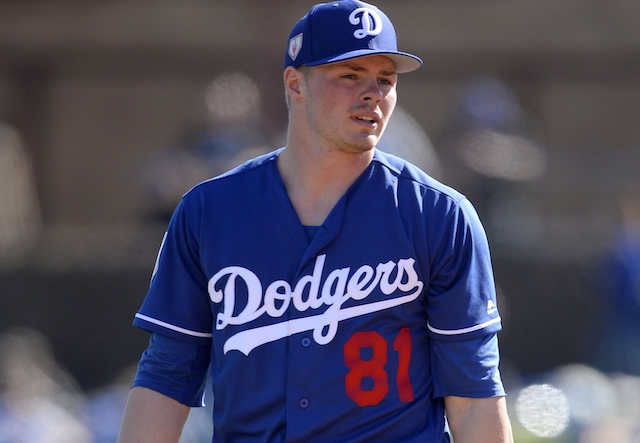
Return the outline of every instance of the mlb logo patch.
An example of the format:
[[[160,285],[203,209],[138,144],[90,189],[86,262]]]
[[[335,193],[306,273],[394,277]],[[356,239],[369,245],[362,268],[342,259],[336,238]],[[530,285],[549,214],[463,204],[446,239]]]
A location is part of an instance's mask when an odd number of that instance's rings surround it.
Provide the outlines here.
[[[291,59],[295,60],[299,53],[302,47],[303,38],[303,34],[301,33],[290,39],[288,47],[288,53]]]
[[[493,300],[489,299],[487,303],[487,314],[492,314],[496,312],[497,312],[497,307],[494,302]]]

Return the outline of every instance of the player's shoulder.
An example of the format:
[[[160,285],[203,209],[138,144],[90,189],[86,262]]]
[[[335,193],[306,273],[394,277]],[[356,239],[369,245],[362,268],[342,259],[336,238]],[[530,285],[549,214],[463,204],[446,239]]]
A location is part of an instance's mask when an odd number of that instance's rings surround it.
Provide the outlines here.
[[[435,197],[444,197],[458,204],[466,200],[466,196],[455,189],[443,183],[431,176],[415,165],[404,159],[389,153],[376,149],[374,156],[374,160],[400,181],[405,182],[409,182],[414,186],[421,188],[424,193],[432,195]]]
[[[436,227],[444,228],[459,225],[467,226],[479,233],[483,233],[484,229],[474,206],[465,195],[453,188],[444,184],[426,173],[418,167],[407,161],[392,154],[376,150],[374,157],[375,165],[380,165],[385,172],[387,178],[387,186],[394,187],[395,197],[399,204],[405,208],[418,207],[425,218],[438,223],[430,223],[430,228],[435,228],[435,232],[439,232]],[[388,181],[392,176],[392,184]]]

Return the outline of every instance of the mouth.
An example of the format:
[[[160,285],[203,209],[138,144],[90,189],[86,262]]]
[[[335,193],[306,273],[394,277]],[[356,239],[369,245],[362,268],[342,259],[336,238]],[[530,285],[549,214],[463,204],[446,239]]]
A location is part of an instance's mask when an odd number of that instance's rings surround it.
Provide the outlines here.
[[[353,115],[353,119],[359,122],[368,126],[374,126],[380,123],[381,119],[376,113],[372,112],[366,112],[364,113],[357,113]]]

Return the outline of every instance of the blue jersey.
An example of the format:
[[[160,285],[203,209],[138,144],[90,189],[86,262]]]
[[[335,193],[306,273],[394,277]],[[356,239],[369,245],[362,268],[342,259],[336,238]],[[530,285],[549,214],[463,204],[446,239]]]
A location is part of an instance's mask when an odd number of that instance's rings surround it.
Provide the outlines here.
[[[183,341],[211,346],[210,374],[214,395],[214,442],[445,442],[443,395],[486,397],[503,394],[497,370],[497,348],[492,338],[501,326],[486,235],[472,205],[461,194],[441,184],[407,162],[376,150],[372,162],[343,196],[322,225],[311,232],[302,225],[290,201],[276,165],[278,150],[249,162],[221,176],[199,184],[185,195],[173,216],[161,248],[149,292],[133,323],[141,328]],[[468,349],[468,343],[490,343],[488,354]]]

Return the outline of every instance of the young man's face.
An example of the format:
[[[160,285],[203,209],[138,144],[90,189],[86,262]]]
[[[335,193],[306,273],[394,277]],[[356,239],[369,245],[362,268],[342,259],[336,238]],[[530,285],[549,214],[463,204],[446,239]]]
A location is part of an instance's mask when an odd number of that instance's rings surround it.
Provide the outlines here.
[[[396,89],[397,75],[394,63],[385,56],[366,56],[340,62],[308,68],[305,72],[305,106],[307,120],[313,136],[330,149],[347,153],[358,154],[372,149],[378,142],[395,107],[397,99]]]

